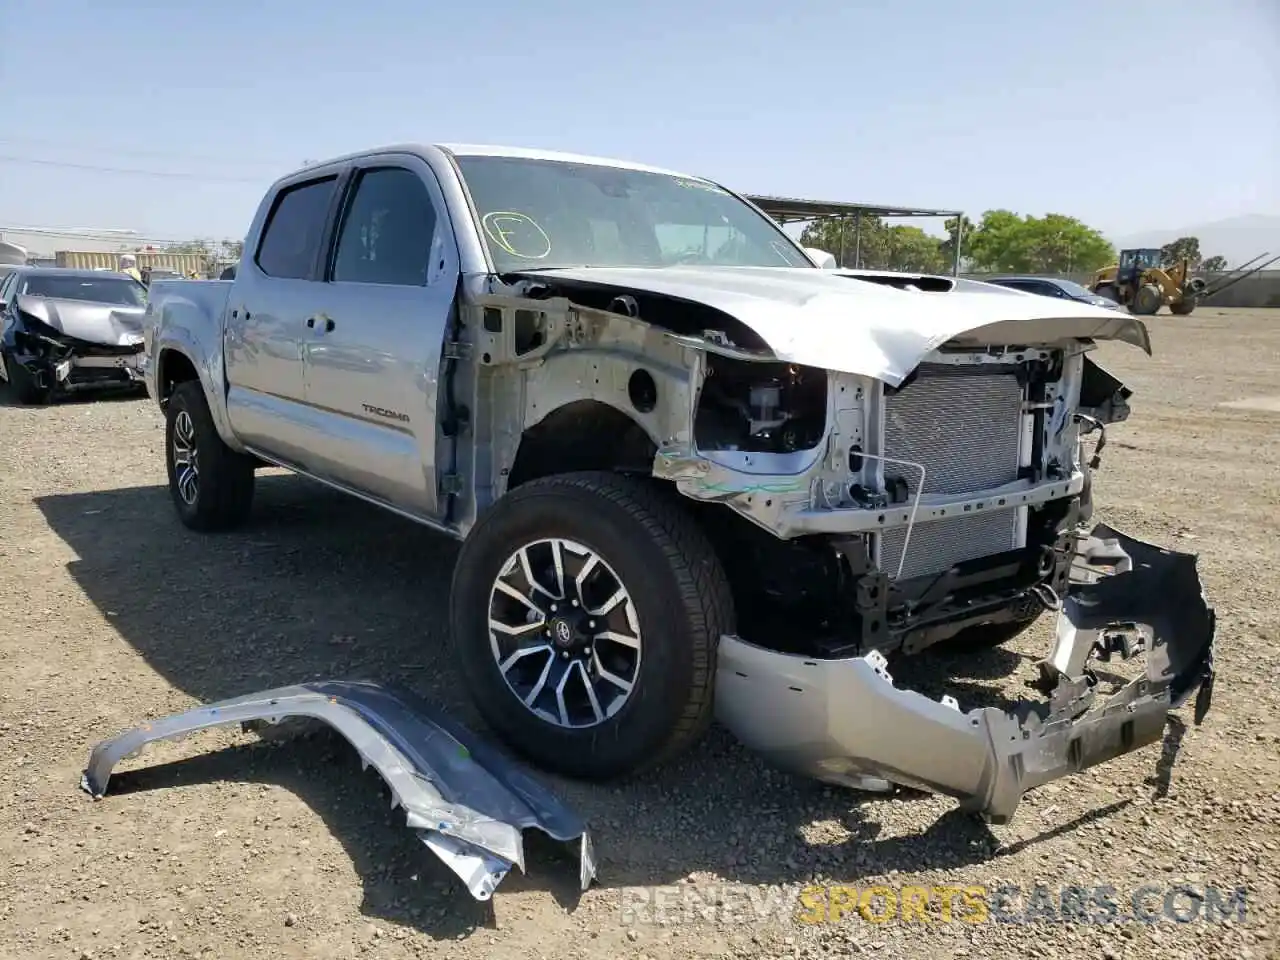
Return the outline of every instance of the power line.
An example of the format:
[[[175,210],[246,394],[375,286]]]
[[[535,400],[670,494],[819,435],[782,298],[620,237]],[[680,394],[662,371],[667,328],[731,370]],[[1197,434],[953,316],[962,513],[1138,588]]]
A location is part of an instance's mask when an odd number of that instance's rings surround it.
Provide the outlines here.
[[[61,141],[27,138],[0,137],[0,145],[11,147],[78,151],[99,156],[104,154],[127,157],[137,157],[195,162],[217,165],[264,166],[283,168],[290,164],[260,159],[246,159],[242,157],[219,157],[169,151],[146,150],[91,144],[87,145]]]
[[[213,182],[255,184],[262,185],[272,179],[267,177],[224,177],[213,175],[196,174],[176,171],[161,171],[137,168],[104,166],[7,155],[0,155],[0,163],[24,164],[86,171],[91,172],[134,175]]]

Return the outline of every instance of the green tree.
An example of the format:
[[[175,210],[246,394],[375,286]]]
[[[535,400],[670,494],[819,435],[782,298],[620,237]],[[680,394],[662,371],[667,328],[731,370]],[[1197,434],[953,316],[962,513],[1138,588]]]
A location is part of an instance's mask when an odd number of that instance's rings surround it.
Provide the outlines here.
[[[942,241],[913,226],[887,226],[881,218],[865,214],[856,221],[851,217],[844,220],[830,219],[815,221],[806,226],[800,237],[802,245],[821,249],[833,255],[840,267],[929,272],[940,272],[950,264],[942,252]]]
[[[864,214],[856,224],[853,217],[845,219],[824,219],[811,222],[803,230],[800,239],[802,245],[821,249],[831,254],[841,268],[855,268],[860,261],[863,266],[878,265],[878,261],[886,255],[887,247],[886,228],[880,218]]]
[[[1184,259],[1189,260],[1191,269],[1196,269],[1200,267],[1203,259],[1198,238],[1194,237],[1180,237],[1174,241],[1161,247],[1160,254],[1162,266],[1167,267],[1175,266]]]
[[[884,265],[887,269],[902,271],[918,271],[924,273],[938,273],[946,269],[947,263],[942,251],[943,241],[926,233],[920,228],[912,226],[892,226],[886,230],[886,253]]]
[[[1043,217],[1021,216],[1006,210],[986,211],[971,239],[968,256],[975,268],[981,271],[1055,274],[1095,270],[1116,258],[1114,247],[1100,232],[1072,217],[1051,213]]]
[[[974,267],[983,272],[1014,269],[1006,265],[1014,260],[1017,237],[1023,225],[1022,219],[1012,211],[997,209],[985,212],[977,226],[969,232],[968,255]]]
[[[969,260],[973,234],[976,228],[968,216],[947,219],[943,225],[948,237],[940,245],[941,254],[948,264],[953,264],[955,260],[955,252],[958,228],[963,228],[960,232],[960,255],[962,260]]]
[[[1203,272],[1223,272],[1227,270],[1227,259],[1219,254],[1206,259],[1201,263],[1200,268]]]

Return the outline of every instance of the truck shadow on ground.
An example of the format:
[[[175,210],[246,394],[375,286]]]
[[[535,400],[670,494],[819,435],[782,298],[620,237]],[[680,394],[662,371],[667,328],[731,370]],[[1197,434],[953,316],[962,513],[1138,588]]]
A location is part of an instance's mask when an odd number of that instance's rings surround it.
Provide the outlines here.
[[[447,599],[457,545],[442,536],[299,478],[270,473],[259,475],[255,513],[246,528],[231,534],[200,537],[177,524],[166,487],[154,486],[42,497],[35,500],[51,527],[77,554],[68,571],[123,639],[172,685],[202,703],[317,678],[371,679],[404,683],[479,732],[485,729],[462,692],[445,648]],[[867,876],[959,867],[992,859],[1000,845],[989,829],[946,799],[906,793],[890,800],[838,790],[771,770],[717,727],[692,754],[650,775],[620,785],[592,785],[545,778],[592,826],[604,887],[673,884],[694,872],[713,872],[725,880],[761,884],[801,883],[818,873],[842,883]],[[365,913],[444,936],[491,921],[491,906],[474,904],[448,871],[405,830],[402,811],[391,812],[376,774],[361,775],[355,753],[335,734],[232,748],[112,777],[111,794],[183,783],[221,781],[272,783],[288,788],[311,806],[345,847],[363,882]],[[554,865],[529,831],[528,875],[512,874],[499,891],[547,889],[568,907],[577,900],[576,863]],[[956,660],[924,656],[898,679],[925,692],[949,688],[975,705],[1000,701],[978,683],[942,681]],[[1019,657],[1003,649],[967,655],[962,676],[975,681],[1012,672]],[[919,833],[880,840],[876,806],[913,803]],[[818,821],[839,824],[845,839],[819,844],[805,833]],[[1105,808],[1055,830],[1061,832],[1115,809]]]

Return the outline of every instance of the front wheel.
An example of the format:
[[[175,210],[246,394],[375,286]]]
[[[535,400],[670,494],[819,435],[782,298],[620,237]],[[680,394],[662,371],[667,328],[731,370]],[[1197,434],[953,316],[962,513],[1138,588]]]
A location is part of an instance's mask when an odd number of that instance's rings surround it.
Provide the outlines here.
[[[452,642],[462,675],[484,719],[516,750],[545,769],[585,779],[606,779],[630,774],[673,757],[695,742],[712,720],[715,654],[721,634],[735,629],[731,595],[721,564],[700,529],[657,484],[605,473],[588,472],[553,476],[518,487],[484,515],[463,544],[453,578],[451,602]]]
[[[243,523],[251,510],[254,486],[254,460],[230,449],[218,434],[201,385],[196,381],[187,381],[178,385],[169,399],[166,410],[166,458],[170,492],[181,522],[189,528],[205,532],[229,529]]]
[[[5,383],[11,396],[21,405],[41,405],[49,403],[52,397],[48,388],[42,387],[38,384],[34,375],[23,365],[0,349],[0,366],[4,367],[2,379]]]
[[[1157,314],[1163,302],[1163,294],[1159,286],[1152,284],[1143,284],[1135,290],[1133,302],[1130,307],[1131,312],[1138,315],[1153,315]]]

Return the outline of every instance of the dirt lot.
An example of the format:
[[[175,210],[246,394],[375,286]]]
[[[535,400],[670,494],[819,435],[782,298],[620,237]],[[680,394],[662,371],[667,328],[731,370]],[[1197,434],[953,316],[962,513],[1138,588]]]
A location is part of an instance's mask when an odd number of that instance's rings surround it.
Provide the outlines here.
[[[1126,347],[1101,350],[1102,361],[1136,391],[1134,418],[1112,430],[1098,483],[1099,518],[1160,544],[1200,552],[1207,589],[1219,612],[1220,678],[1215,709],[1203,728],[1187,727],[1179,750],[1151,748],[1030,795],[1010,826],[986,828],[938,797],[877,798],[833,790],[773,773],[718,730],[687,760],[627,787],[558,786],[593,822],[603,882],[579,899],[573,863],[531,842],[529,876],[510,876],[489,907],[477,906],[391,812],[378,780],[339,739],[322,736],[275,744],[233,731],[153,747],[95,804],[76,787],[91,745],[125,727],[200,702],[320,676],[401,679],[476,724],[441,648],[453,546],[428,532],[289,476],[263,475],[252,527],[234,535],[202,539],[177,525],[164,484],[161,415],[145,400],[102,400],[35,409],[0,406],[0,734],[0,957],[15,957],[593,957],[798,956],[1279,957],[1276,869],[1280,862],[1280,413],[1219,407],[1220,403],[1280,393],[1280,311],[1208,310],[1154,321],[1155,358]],[[1175,884],[1248,891],[1245,922],[972,922],[971,911],[915,922],[868,922],[854,911],[837,923],[797,923],[795,889],[804,884],[1018,886],[1011,909],[1026,910],[1033,885],[1112,885],[1123,917],[1135,891],[1156,911]],[[1048,627],[1005,649],[954,663],[937,654],[898,674],[922,683],[957,669],[962,707],[1001,693],[1020,697]],[[1208,908],[1183,894],[1170,901],[1184,918]]]

